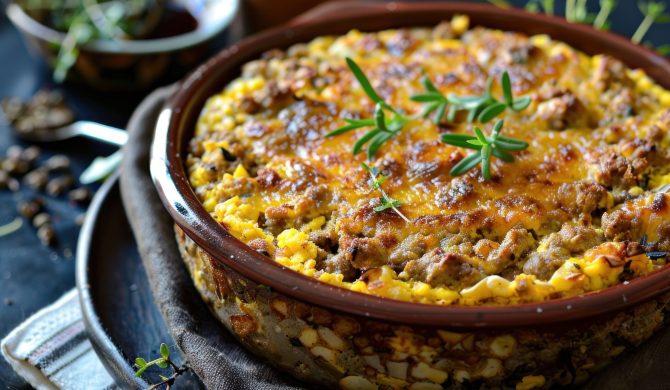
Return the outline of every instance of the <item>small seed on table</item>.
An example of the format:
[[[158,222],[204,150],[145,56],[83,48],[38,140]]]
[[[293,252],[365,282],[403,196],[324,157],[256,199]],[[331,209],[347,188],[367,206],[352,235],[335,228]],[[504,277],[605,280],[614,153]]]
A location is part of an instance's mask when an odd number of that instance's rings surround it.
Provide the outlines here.
[[[70,188],[74,183],[74,177],[70,175],[60,176],[49,181],[46,188],[48,194],[54,196],[58,196],[62,194]]]
[[[2,169],[12,175],[22,175],[26,173],[30,169],[30,165],[25,161],[18,159],[12,158],[8,158],[2,162]]]
[[[46,185],[49,179],[48,177],[48,173],[44,168],[39,168],[30,172],[24,177],[24,181],[25,181],[27,185],[34,189],[39,190],[43,189]]]
[[[44,212],[43,212],[34,216],[33,220],[32,221],[33,225],[35,228],[39,228],[51,222],[51,218],[49,214]]]
[[[17,120],[21,116],[25,109],[25,105],[19,99],[15,98],[6,98],[1,103],[3,112],[5,117],[9,122],[13,122]]]
[[[20,159],[23,152],[23,148],[20,146],[16,145],[12,145],[7,149],[6,153],[6,157],[9,159],[14,160],[18,160]]]
[[[3,170],[0,170],[0,189],[5,189],[9,187],[9,182],[11,178],[7,172]]]
[[[84,204],[89,202],[91,198],[91,193],[89,189],[85,187],[81,187],[71,190],[68,194],[68,196],[71,201],[81,204]]]
[[[32,218],[40,212],[42,208],[42,204],[39,200],[35,199],[30,201],[22,202],[18,206],[18,210],[21,215],[28,219],[32,220]]]
[[[54,155],[47,160],[44,164],[44,167],[50,171],[64,171],[70,168],[70,160],[67,156],[63,155]]]
[[[34,164],[40,156],[41,154],[41,150],[39,147],[35,146],[29,146],[23,151],[20,158],[30,164]]]
[[[37,234],[38,238],[39,238],[41,243],[46,246],[50,246],[54,244],[56,236],[55,235],[55,230],[51,224],[45,224],[38,229]]]

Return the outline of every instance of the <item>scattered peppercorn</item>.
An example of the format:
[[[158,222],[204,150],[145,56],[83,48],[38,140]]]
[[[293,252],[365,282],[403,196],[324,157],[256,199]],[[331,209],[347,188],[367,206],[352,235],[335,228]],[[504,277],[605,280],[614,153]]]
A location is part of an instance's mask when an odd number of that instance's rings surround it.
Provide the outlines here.
[[[36,163],[38,159],[41,155],[41,150],[39,147],[35,146],[30,146],[23,150],[21,154],[20,159],[21,159],[32,165]]]
[[[47,223],[40,227],[37,231],[37,235],[43,245],[47,246],[51,246],[55,244],[56,239],[55,230],[51,224]]]
[[[46,190],[49,195],[53,196],[57,196],[61,195],[67,191],[74,183],[74,177],[71,175],[65,175],[52,179],[47,183]]]
[[[43,202],[39,199],[33,199],[33,200],[21,202],[18,206],[18,210],[21,215],[30,220],[41,211],[43,206]]]
[[[91,192],[88,188],[84,187],[80,187],[70,191],[68,194],[69,199],[74,202],[80,204],[85,204],[89,202],[91,198]]]
[[[26,173],[30,168],[30,164],[22,160],[9,157],[2,162],[2,169],[12,175],[22,175]]]
[[[5,171],[4,170],[0,170],[0,189],[7,189],[9,185],[9,181],[11,178],[9,174]]]
[[[35,228],[39,228],[51,222],[51,218],[49,214],[45,212],[40,212],[42,213],[36,214],[32,220],[33,225]]]
[[[42,190],[46,185],[49,179],[48,172],[43,168],[37,168],[27,174],[24,178],[25,183],[32,188],[38,190]]]
[[[70,165],[70,160],[67,156],[63,155],[54,155],[47,160],[44,164],[44,168],[52,172],[57,171],[65,171],[69,169],[71,164]]]
[[[7,187],[10,191],[14,192],[18,192],[20,189],[20,184],[18,180],[14,178],[10,178],[8,182],[8,186]]]
[[[9,121],[15,131],[20,135],[23,133],[29,133],[37,129],[48,129],[60,127],[68,124],[74,121],[74,115],[67,105],[61,93],[57,91],[40,90],[29,102],[23,102],[15,98],[4,99],[0,105],[4,113],[5,118]]]
[[[12,145],[7,149],[6,154],[7,159],[14,160],[20,160],[24,150],[21,146],[17,145]]]

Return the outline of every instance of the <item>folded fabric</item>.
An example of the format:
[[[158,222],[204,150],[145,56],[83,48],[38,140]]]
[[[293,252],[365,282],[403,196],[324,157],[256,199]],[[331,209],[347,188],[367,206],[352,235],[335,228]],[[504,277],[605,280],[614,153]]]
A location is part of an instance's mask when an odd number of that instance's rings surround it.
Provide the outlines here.
[[[148,170],[153,131],[164,102],[175,93],[175,87],[161,88],[148,96],[136,110],[128,124],[129,139],[124,149],[124,158],[121,169],[121,191],[125,209],[148,277],[155,301],[175,341],[189,365],[208,389],[263,390],[286,390],[303,389],[304,385],[277,370],[248,352],[230,335],[219,321],[212,315],[195,289],[192,281],[181,260],[174,236],[173,223],[159,199]]]
[[[34,314],[5,337],[0,344],[2,355],[19,375],[23,377],[28,383],[39,390],[44,389],[115,389],[116,385],[95,353],[87,336],[82,317],[77,291],[73,289],[49,306]]]

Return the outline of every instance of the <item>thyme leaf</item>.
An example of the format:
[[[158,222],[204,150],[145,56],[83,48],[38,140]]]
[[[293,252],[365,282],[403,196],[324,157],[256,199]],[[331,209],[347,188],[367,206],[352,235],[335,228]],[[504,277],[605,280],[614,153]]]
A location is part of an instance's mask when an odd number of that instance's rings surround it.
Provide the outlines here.
[[[392,198],[385,192],[381,186],[388,178],[389,176],[381,175],[376,167],[370,167],[365,163],[361,163],[361,166],[369,173],[370,177],[369,183],[372,188],[380,193],[382,195],[379,199],[381,204],[373,209],[376,212],[380,212],[391,209],[402,218],[405,222],[410,223],[410,220],[398,209],[401,205],[400,201]]]
[[[183,374],[186,370],[186,366],[178,367],[170,358],[170,352],[169,348],[165,343],[161,343],[159,350],[160,357],[150,361],[138,356],[135,360],[135,365],[138,369],[135,373],[135,377],[141,377],[145,371],[152,366],[156,366],[162,369],[171,368],[172,372],[170,376],[159,375],[161,382],[151,385],[148,390],[156,389],[164,385],[169,389],[177,377]]]

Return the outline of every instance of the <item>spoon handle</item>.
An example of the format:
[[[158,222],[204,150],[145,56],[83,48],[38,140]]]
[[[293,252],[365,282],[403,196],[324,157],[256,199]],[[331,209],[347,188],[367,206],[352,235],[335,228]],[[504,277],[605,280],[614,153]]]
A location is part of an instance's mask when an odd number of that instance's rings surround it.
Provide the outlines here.
[[[128,138],[127,132],[123,130],[91,121],[79,121],[72,124],[77,134],[119,146],[123,146],[126,142]]]

